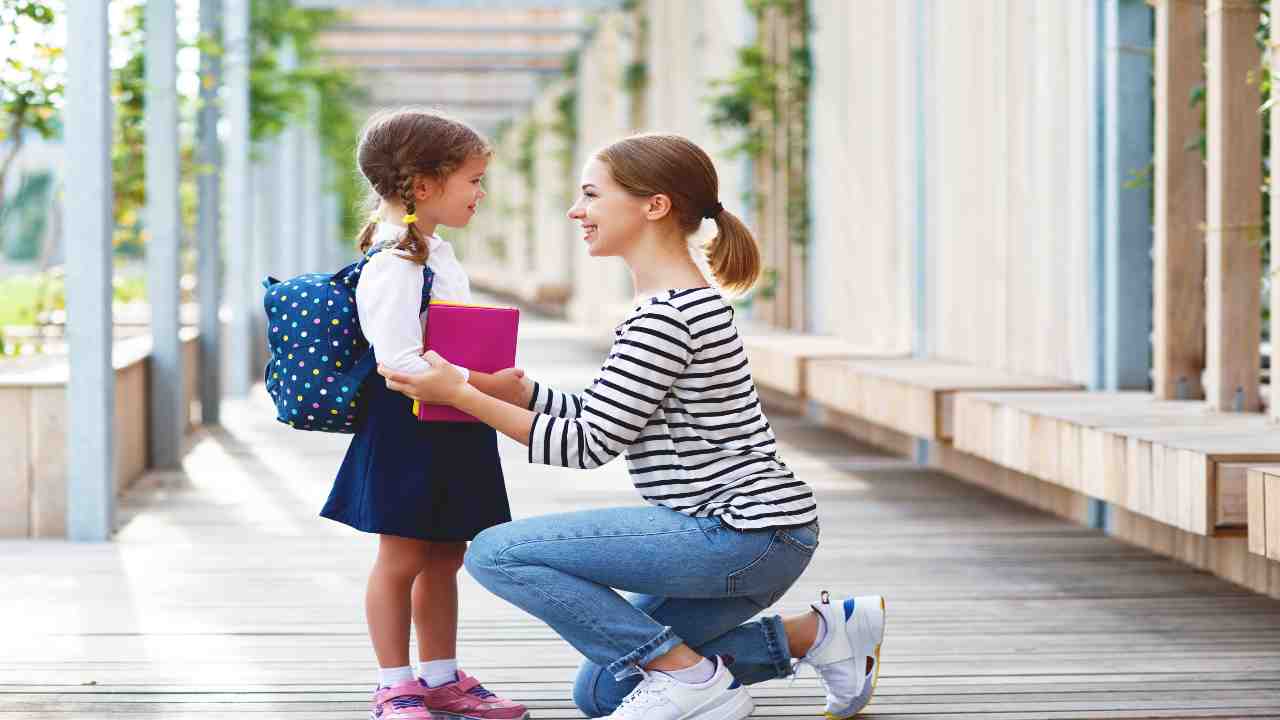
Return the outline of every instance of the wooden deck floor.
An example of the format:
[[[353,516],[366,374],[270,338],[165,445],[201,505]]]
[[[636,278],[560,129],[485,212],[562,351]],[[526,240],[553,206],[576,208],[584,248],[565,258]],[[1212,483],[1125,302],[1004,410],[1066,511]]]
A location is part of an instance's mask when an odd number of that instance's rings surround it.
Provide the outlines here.
[[[801,610],[821,590],[884,593],[890,602],[883,674],[870,716],[925,718],[1280,717],[1280,603],[926,470],[854,445],[845,438],[784,417],[773,417],[787,459],[820,495],[823,543],[805,578],[779,604],[783,611]],[[32,542],[0,542],[0,719],[215,718],[363,718],[374,667],[362,619],[362,590],[374,547],[372,539],[316,517],[346,438],[295,432],[273,423],[261,398],[228,407],[227,430],[199,435],[180,475],[153,477],[164,486],[129,498],[126,524],[115,543],[103,545]],[[460,653],[463,665],[500,691],[529,703],[539,719],[579,717],[568,696],[577,654],[545,627],[487,594],[464,574]],[[506,468],[516,515],[637,502],[621,463],[588,474],[526,466],[516,445],[508,443]],[[521,362],[540,377],[565,386],[583,385],[598,356],[564,324],[527,320]],[[820,717],[821,692],[813,676],[752,687],[760,716]]]

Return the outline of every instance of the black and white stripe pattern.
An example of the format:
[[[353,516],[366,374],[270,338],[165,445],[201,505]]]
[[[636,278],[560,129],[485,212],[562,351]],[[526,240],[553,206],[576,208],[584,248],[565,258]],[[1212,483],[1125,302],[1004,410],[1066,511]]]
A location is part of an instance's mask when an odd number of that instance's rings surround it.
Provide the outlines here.
[[[764,415],[733,318],[733,310],[712,287],[667,292],[636,309],[617,330],[617,338],[598,377],[582,395],[563,393],[537,383],[530,409],[538,412],[530,432],[529,462],[583,469],[596,468],[626,452],[633,481],[647,501],[698,517],[719,517],[736,529],[754,529],[804,524],[816,519],[816,504],[811,490],[778,457],[774,434]]]

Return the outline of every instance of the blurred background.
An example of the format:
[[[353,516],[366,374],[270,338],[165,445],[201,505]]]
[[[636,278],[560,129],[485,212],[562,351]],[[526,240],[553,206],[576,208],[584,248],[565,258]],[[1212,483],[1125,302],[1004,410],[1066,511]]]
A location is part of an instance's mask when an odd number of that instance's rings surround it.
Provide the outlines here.
[[[735,300],[755,374],[774,412],[787,412],[1266,593],[1280,594],[1280,483],[1277,403],[1268,403],[1274,260],[1270,252],[1274,37],[1268,2],[1255,0],[692,0],[0,0],[0,402],[15,409],[0,424],[0,535],[106,541],[119,529],[118,498],[146,473],[180,468],[194,432],[221,424],[221,403],[255,395],[265,354],[260,279],[337,269],[355,258],[354,239],[369,209],[353,155],[361,124],[375,110],[418,104],[451,113],[479,127],[497,147],[480,213],[468,229],[446,229],[479,290],[553,320],[601,348],[632,302],[624,265],[587,258],[566,214],[580,168],[595,148],[635,131],[678,131],[704,146],[717,162],[723,203],[753,226],[766,266],[758,287]]]

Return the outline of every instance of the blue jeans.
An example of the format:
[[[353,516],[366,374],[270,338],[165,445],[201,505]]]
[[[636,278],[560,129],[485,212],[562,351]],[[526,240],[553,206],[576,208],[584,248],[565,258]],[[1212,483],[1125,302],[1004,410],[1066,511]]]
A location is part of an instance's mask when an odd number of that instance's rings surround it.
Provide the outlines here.
[[[465,560],[469,572],[490,591],[544,621],[586,657],[575,682],[574,701],[590,718],[609,714],[640,680],[639,668],[684,642],[705,656],[730,656],[734,676],[746,685],[791,674],[789,647],[780,616],[745,622],[775,602],[802,575],[818,545],[818,524],[774,530],[737,531],[712,518],[694,518],[663,507],[645,506],[554,514],[506,523],[482,531],[471,544]],[[614,589],[630,592],[626,598]]]

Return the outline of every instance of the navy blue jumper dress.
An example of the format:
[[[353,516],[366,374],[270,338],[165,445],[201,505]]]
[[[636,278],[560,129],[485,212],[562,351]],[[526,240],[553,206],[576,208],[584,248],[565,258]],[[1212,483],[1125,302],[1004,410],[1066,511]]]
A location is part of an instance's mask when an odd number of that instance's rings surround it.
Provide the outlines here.
[[[452,422],[420,422],[412,412],[412,400],[386,387],[385,379],[373,370],[362,384],[354,435],[321,515],[365,532],[433,541],[469,541],[482,530],[512,520],[498,451],[496,431],[482,423]],[[426,310],[434,274],[426,268],[421,310]]]

